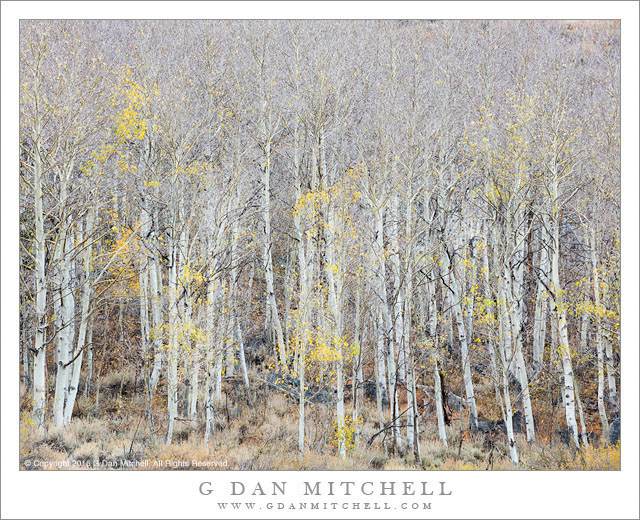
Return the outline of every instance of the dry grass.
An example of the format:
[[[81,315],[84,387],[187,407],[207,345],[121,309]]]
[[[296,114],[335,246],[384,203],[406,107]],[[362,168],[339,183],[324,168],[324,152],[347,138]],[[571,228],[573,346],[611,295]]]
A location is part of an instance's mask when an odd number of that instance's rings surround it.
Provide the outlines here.
[[[426,422],[421,435],[421,460],[416,460],[412,451],[403,455],[392,452],[392,438],[379,435],[369,447],[367,442],[377,432],[375,404],[369,403],[362,408],[361,417],[365,418],[360,433],[360,440],[343,460],[337,453],[333,435],[333,408],[322,405],[308,405],[305,435],[306,452],[302,458],[298,454],[298,424],[296,404],[280,394],[249,393],[241,390],[236,394],[217,403],[218,417],[208,445],[204,444],[204,425],[202,421],[177,421],[174,430],[174,442],[168,446],[164,443],[164,405],[160,398],[154,414],[155,431],[141,412],[145,405],[143,397],[134,395],[123,398],[116,392],[103,394],[100,407],[102,414],[90,413],[75,417],[67,428],[49,426],[40,432],[24,411],[21,421],[21,468],[33,469],[35,459],[70,464],[63,469],[105,468],[118,467],[137,461],[161,461],[157,464],[142,465],[137,469],[343,470],[586,470],[614,470],[620,468],[620,446],[596,446],[576,452],[558,442],[552,448],[546,443],[529,445],[522,435],[517,440],[521,463],[517,468],[509,461],[506,439],[498,439],[491,443],[482,435],[469,436],[466,431],[460,444],[459,423],[447,428],[448,446],[439,441],[434,421]],[[79,407],[89,408],[94,401],[82,396]],[[193,461],[211,464],[193,467]],[[116,383],[123,380],[113,376],[109,382]],[[54,464],[42,469],[56,469]]]
[[[524,461],[525,469],[542,470],[576,470],[580,471],[597,470],[620,470],[620,443],[614,445],[603,445],[593,446],[580,450],[574,450],[562,445],[551,449],[547,446],[532,446],[529,451],[528,456]]]

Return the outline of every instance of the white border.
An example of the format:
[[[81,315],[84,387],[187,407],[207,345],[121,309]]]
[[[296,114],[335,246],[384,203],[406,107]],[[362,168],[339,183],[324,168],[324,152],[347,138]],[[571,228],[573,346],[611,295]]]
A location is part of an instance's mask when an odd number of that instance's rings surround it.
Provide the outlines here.
[[[398,480],[446,480],[455,494],[451,497],[433,497],[431,512],[420,512],[420,517],[449,518],[638,518],[638,275],[638,2],[160,2],[2,2],[2,207],[1,303],[2,387],[2,518],[214,518],[221,514],[213,505],[219,498],[198,496],[197,487],[203,480],[212,481],[215,489],[223,489],[230,480],[256,481],[287,480],[292,488],[297,480]],[[549,18],[622,18],[622,124],[623,147],[622,156],[622,255],[623,261],[622,332],[623,460],[621,472],[521,472],[441,472],[431,473],[409,472],[108,472],[19,472],[17,448],[18,328],[18,225],[17,137],[18,119],[18,19],[25,18],[148,18],[150,13],[155,18],[363,18]],[[408,517],[410,512],[341,511],[306,512],[260,511],[261,518],[330,517],[377,518]],[[62,498],[61,489],[72,490],[69,501]],[[246,517],[247,513],[240,511],[234,517]]]

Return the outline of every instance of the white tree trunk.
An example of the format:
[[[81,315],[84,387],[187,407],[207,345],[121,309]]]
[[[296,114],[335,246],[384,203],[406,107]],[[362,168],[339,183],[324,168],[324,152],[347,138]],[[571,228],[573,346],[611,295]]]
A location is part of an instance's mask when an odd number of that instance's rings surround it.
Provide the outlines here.
[[[226,345],[228,338],[228,321],[221,315],[218,321],[219,337],[217,347],[215,352],[214,381],[214,397],[219,403],[222,399],[222,380],[224,364],[224,360],[226,349]],[[221,305],[225,305],[223,301]]]
[[[393,334],[391,338],[395,345],[394,351],[397,352],[398,365],[397,368],[397,380],[403,383],[406,381],[405,370],[405,354],[403,340],[403,314],[404,296],[401,281],[401,269],[400,248],[398,235],[399,205],[397,191],[395,189],[390,199],[391,203],[388,213],[389,244],[391,249],[390,259],[394,296],[394,301],[392,307],[392,312]],[[406,218],[410,219],[412,217],[408,214]]]
[[[337,421],[337,427],[342,434],[340,436],[338,446],[338,453],[342,458],[346,458],[346,447],[344,434],[345,422],[344,395],[344,385],[343,362],[342,357],[337,360],[336,367],[337,391],[337,401],[336,405]],[[339,355],[342,356],[340,351]]]
[[[389,336],[389,347],[386,357],[388,373],[388,385],[387,392],[390,409],[391,421],[397,421],[399,413],[398,406],[397,377],[397,372],[393,334],[393,323],[389,307],[386,286],[386,274],[384,240],[383,208],[374,208],[375,228],[374,241],[378,264],[376,269],[377,277],[376,283],[379,301],[379,306],[384,325],[383,330],[379,334],[378,344],[381,355],[380,361],[382,365],[379,369],[379,373],[384,377],[386,371],[384,364],[384,337]],[[400,439],[397,430],[397,423],[391,432],[398,448],[400,448]]]
[[[85,380],[85,396],[88,396],[90,391],[93,380],[93,375],[94,371],[93,364],[93,340],[94,318],[92,313],[89,319],[89,323],[87,333],[87,337],[86,341],[87,345],[87,366]]]
[[[336,367],[336,382],[337,388],[336,399],[337,428],[339,432],[338,453],[342,458],[346,458],[346,447],[344,434],[345,430],[344,385],[344,355],[342,341],[343,326],[342,307],[343,269],[343,260],[337,251],[341,245],[336,243],[339,239],[333,229],[339,228],[341,223],[335,214],[334,201],[330,201],[323,206],[326,220],[329,225],[324,226],[326,255],[327,259],[325,272],[327,277],[329,306],[333,319],[333,324],[331,335],[337,352]],[[324,150],[324,134],[321,132],[321,149]],[[324,153],[321,151],[322,164],[325,165]],[[322,179],[326,180],[326,174],[324,170]]]
[[[163,361],[162,331],[163,325],[163,320],[161,312],[163,300],[162,289],[162,274],[161,265],[157,249],[157,214],[154,214],[153,230],[151,237],[151,247],[155,249],[148,255],[147,264],[149,271],[149,281],[150,299],[152,323],[151,342],[153,349],[153,365],[150,378],[149,387],[150,399],[151,399],[158,383],[162,369]]]
[[[83,268],[83,280],[84,284],[82,293],[81,304],[81,318],[76,348],[77,356],[72,364],[72,371],[71,382],[64,412],[64,421],[66,425],[70,423],[77,394],[79,383],[88,325],[90,317],[89,312],[92,284],[90,279],[92,246],[92,238],[94,219],[94,209],[90,207],[87,216],[85,237],[86,236],[89,243],[85,246]],[[82,245],[83,239],[83,229],[79,224],[78,243]]]
[[[609,424],[604,401],[604,392],[605,388],[604,374],[605,370],[604,363],[604,353],[600,312],[601,303],[600,294],[600,286],[597,255],[596,231],[594,227],[591,231],[591,248],[592,278],[595,309],[596,340],[597,360],[597,379],[598,383],[597,390],[597,400],[603,439],[608,439]]]
[[[386,318],[386,294],[384,278],[384,257],[383,234],[382,215],[381,210],[374,208],[375,227],[373,240],[375,248],[374,255],[380,256],[373,261],[372,268],[376,274],[376,279],[377,301],[375,306],[376,312],[375,320],[376,326],[376,350],[375,354],[376,372],[376,401],[379,419],[381,428],[384,424],[383,409],[384,402],[387,397],[390,403],[393,394],[388,394],[387,387],[387,378],[385,362],[385,344],[384,339],[386,334],[388,322]],[[392,375],[388,374],[391,380]]]
[[[560,256],[560,246],[559,233],[560,221],[557,210],[554,212],[551,267],[551,279],[554,295],[555,327],[557,331],[559,344],[557,347],[562,361],[563,381],[562,397],[564,406],[567,425],[571,440],[579,447],[578,431],[576,419],[575,406],[574,375],[572,365],[566,316],[567,311],[562,292],[562,286],[560,282],[559,266]]]
[[[376,340],[375,347],[375,367],[376,389],[376,404],[379,424],[378,425],[381,429],[384,425],[384,412],[383,414],[384,401],[387,400],[387,391],[386,372],[384,348],[384,328],[382,324],[382,311],[379,304],[374,318],[375,326],[375,336]]]
[[[589,339],[590,319],[587,311],[584,309],[581,314],[580,325],[580,338],[578,352],[580,356],[584,355],[587,351]]]
[[[265,148],[265,155],[266,163],[263,170],[263,188],[262,215],[264,226],[263,265],[265,271],[266,291],[266,314],[268,327],[275,331],[276,347],[280,364],[286,365],[287,361],[285,347],[284,337],[278,312],[275,295],[272,250],[271,221],[270,212],[271,201],[270,198],[271,143],[268,139]]]
[[[311,259],[307,259],[308,249],[304,247],[307,240],[302,225],[301,217],[297,212],[294,216],[294,223],[296,230],[298,252],[299,290],[299,301],[298,305],[299,313],[297,324],[297,339],[298,343],[297,362],[299,385],[298,420],[298,446],[300,457],[303,458],[305,441],[305,384],[306,352],[309,333],[309,293],[310,285],[309,281],[313,273],[309,270]],[[298,140],[298,132],[296,127],[295,139],[296,143],[295,156],[296,169],[299,169]],[[297,178],[296,197],[298,201],[302,199],[302,191],[299,177]]]
[[[467,332],[470,349],[472,344],[474,311],[475,301],[475,293],[474,289],[476,285],[477,273],[477,268],[473,246],[473,240],[475,236],[476,225],[473,221],[469,224],[470,228],[464,233],[464,242],[466,246],[463,251],[466,256],[465,262],[466,266],[464,276],[461,277],[466,280],[466,285],[469,289],[467,298],[463,298],[463,313],[466,317],[465,327]]]
[[[304,455],[305,437],[305,386],[306,382],[305,377],[305,365],[306,365],[304,344],[301,342],[298,363],[299,392],[298,413],[298,449],[300,458],[302,459]]]
[[[58,244],[59,297],[55,306],[58,336],[57,335],[56,383],[53,409],[54,415],[54,425],[59,426],[64,425],[64,409],[68,394],[68,388],[70,373],[69,361],[74,337],[74,324],[75,304],[72,283],[71,252],[74,246],[73,234],[71,230],[71,218],[69,217],[65,231],[61,232],[60,242]]]
[[[504,400],[503,415],[503,419],[505,423],[507,434],[510,458],[515,465],[519,464],[519,458],[513,429],[512,414],[513,407],[512,406],[508,382],[509,372],[504,357],[507,354],[503,350],[502,355],[502,395]]]
[[[231,279],[231,289],[233,292],[233,320],[235,325],[234,330],[235,339],[238,350],[238,360],[245,388],[249,388],[249,383],[248,374],[245,357],[244,343],[240,318],[240,304],[238,296],[239,292],[237,269],[237,253],[236,255],[237,244],[240,239],[239,219],[237,217],[233,223],[232,230],[231,253],[232,260]],[[236,188],[235,202],[238,203],[239,199],[239,183]]]
[[[487,223],[485,224],[483,242],[481,247],[482,253],[483,266],[482,270],[484,281],[484,297],[486,304],[485,312],[491,317],[490,323],[494,321],[495,315],[494,311],[490,305],[493,299],[491,289],[491,280],[489,258],[488,250],[489,246],[489,238],[492,234]],[[493,378],[497,394],[499,394],[499,373],[495,350],[495,342],[494,338],[490,336],[487,340],[491,374]]]
[[[291,251],[287,257],[284,278],[284,284],[283,288],[284,296],[284,317],[283,329],[285,345],[285,352],[287,359],[291,359],[292,355],[291,350],[291,337],[290,333],[292,325],[291,307],[293,298],[293,291],[295,284],[295,277],[294,266],[296,261],[295,257],[295,253]]]
[[[433,375],[434,379],[437,421],[439,437],[445,446],[448,446],[446,428],[444,415],[442,385],[438,363],[436,355],[434,356],[433,363]]]
[[[205,423],[204,444],[208,445],[211,436],[215,429],[215,415],[214,392],[213,384],[212,359],[213,355],[211,350],[208,350],[206,357],[206,361],[208,369],[207,373],[206,390],[205,415]]]
[[[214,376],[214,360],[215,346],[217,343],[215,329],[215,316],[216,286],[217,282],[211,279],[208,284],[206,309],[207,308],[206,328],[207,332],[207,347],[205,359],[206,375],[205,420],[205,427],[204,442],[207,446],[211,435],[215,428],[215,423]]]
[[[603,335],[603,339],[605,342],[606,361],[605,362],[606,367],[609,397],[612,403],[617,407],[619,404],[618,399],[618,395],[616,387],[615,373],[614,362],[611,338]]]
[[[238,346],[239,351],[238,352],[239,363],[244,385],[248,389],[250,385],[249,383],[248,372],[245,355],[244,342],[241,327],[240,321],[237,316],[235,319],[235,335]]]
[[[446,426],[444,416],[443,400],[442,385],[438,363],[439,363],[439,347],[438,324],[438,317],[436,301],[435,280],[427,282],[428,315],[429,335],[433,343],[431,347],[432,351],[432,360],[434,383],[434,389],[436,405],[436,413],[439,437],[445,446],[447,446],[447,439]]]
[[[45,269],[46,239],[44,228],[43,197],[42,190],[44,174],[40,146],[41,123],[38,109],[36,112],[34,132],[36,138],[34,144],[34,187],[35,251],[35,313],[36,327],[33,364],[33,402],[32,406],[34,419],[40,429],[44,426],[46,406],[46,382],[45,378],[46,356],[45,334],[47,325],[46,318],[47,282]],[[38,101],[39,76],[36,75],[34,90],[36,94],[35,101],[37,107]]]
[[[613,353],[612,340],[609,334],[602,333],[602,340],[605,346],[605,365],[607,378],[608,396],[610,401],[616,409],[619,405],[619,400],[616,386],[614,362]]]
[[[588,447],[589,445],[587,432],[585,422],[584,416],[584,412],[580,395],[579,387],[577,379],[574,383],[576,400],[578,411],[578,415],[580,423],[581,432],[580,437],[583,443],[584,447]],[[607,430],[603,430],[603,438],[608,439],[608,427]]]
[[[235,376],[235,367],[237,362],[236,357],[236,345],[234,344],[235,332],[235,328],[234,323],[235,321],[233,317],[229,317],[230,321],[231,329],[231,335],[228,339],[227,344],[225,351],[226,353],[226,357],[225,376]]]
[[[547,242],[542,238],[547,236],[543,228],[536,234],[539,253],[538,276],[536,299],[534,317],[533,344],[533,356],[534,370],[536,375],[542,367],[543,360],[547,321],[548,301],[548,293],[545,285],[549,279],[549,258]]]
[[[149,338],[151,334],[149,320],[149,300],[148,277],[148,269],[145,262],[141,265],[138,278],[139,282],[139,297],[140,317],[141,347],[143,376],[145,380],[145,384],[148,388],[149,378]]]
[[[363,382],[363,358],[362,349],[364,332],[362,329],[362,286],[360,278],[357,283],[355,299],[354,341],[356,347],[358,351],[357,358],[353,363],[352,390],[353,409],[352,410],[352,423],[355,427],[354,436],[354,441],[357,447],[360,440],[360,426],[358,422],[359,406],[362,397],[363,391],[361,383]]]
[[[407,381],[407,403],[409,407],[407,418],[407,449],[413,448],[416,459],[420,461],[420,450],[418,432],[418,415],[416,389],[415,364],[413,350],[410,343],[411,335],[411,325],[413,290],[413,248],[411,243],[413,218],[412,209],[412,201],[408,199],[407,204],[405,231],[407,239],[404,267],[405,277],[403,307],[403,325],[400,349],[401,354],[400,359],[405,368],[405,373],[408,374]]]
[[[420,447],[418,401],[416,375],[416,367],[415,360],[413,356],[413,352],[409,352],[408,366],[409,372],[409,386],[410,390],[412,419],[408,424],[412,432],[410,438],[411,442],[410,447],[412,447],[416,462],[422,465],[421,449]]]
[[[522,339],[522,323],[524,315],[523,301],[525,297],[523,283],[523,274],[525,237],[517,230],[512,230],[508,224],[506,234],[509,239],[514,234],[515,249],[512,257],[507,257],[504,262],[504,280],[506,284],[505,292],[508,296],[507,315],[510,326],[510,336],[512,343],[512,351],[514,358],[516,374],[521,387],[520,392],[525,418],[527,438],[529,442],[535,442],[535,429],[528,378],[523,354]],[[513,262],[519,267],[513,268],[511,264]]]
[[[187,417],[191,420],[195,420],[196,416],[199,390],[200,353],[200,344],[196,341],[190,345],[191,351],[190,367],[189,384],[187,399]],[[191,294],[186,295],[187,301],[187,310],[186,314],[187,324],[193,321],[193,312],[191,302]]]
[[[149,254],[142,254],[140,260],[139,283],[140,322],[141,336],[142,370],[147,396],[149,396],[150,373],[149,368],[150,361],[149,350],[150,339],[152,334],[149,321],[149,282],[148,278],[149,270]],[[147,238],[151,233],[151,221],[145,206],[141,212],[141,236]]]
[[[509,367],[511,363],[510,355],[507,353],[505,341],[498,341],[498,346],[497,355],[501,378],[499,382],[501,410],[507,433],[507,437],[510,457],[514,464],[519,464],[519,458],[513,428],[512,414],[513,408],[509,387]],[[491,342],[491,348],[494,348]],[[498,321],[502,322],[502,318]]]
[[[466,397],[469,409],[469,423],[471,431],[477,431],[477,411],[472,379],[471,375],[469,351],[468,337],[465,328],[464,318],[461,305],[461,298],[454,265],[449,265],[448,255],[445,253],[443,256],[445,260],[444,263],[445,276],[449,287],[449,297],[453,313],[455,318],[458,331],[458,337],[460,344],[463,375]]]
[[[165,444],[171,444],[173,435],[174,422],[177,416],[178,410],[178,330],[179,326],[178,303],[179,284],[178,283],[178,269],[179,257],[178,246],[172,236],[171,252],[168,285],[169,314],[168,329],[169,337],[167,357],[168,358],[167,375],[167,416],[168,420]]]

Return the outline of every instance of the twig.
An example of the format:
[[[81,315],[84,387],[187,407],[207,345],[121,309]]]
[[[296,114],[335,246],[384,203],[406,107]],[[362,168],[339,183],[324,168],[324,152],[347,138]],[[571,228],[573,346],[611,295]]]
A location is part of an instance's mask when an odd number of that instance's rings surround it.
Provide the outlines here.
[[[142,416],[140,413],[139,418],[139,420],[135,430],[134,433],[129,450],[129,454],[128,452],[129,457],[131,456],[132,450],[135,440],[135,438],[141,422],[142,420]]]
[[[398,415],[392,422],[387,425],[386,425],[372,436],[367,443],[367,447],[370,447],[373,442],[378,435],[392,428],[397,428],[401,427],[400,425],[396,425],[395,423],[400,417],[406,413],[409,408],[407,408],[407,409]]]

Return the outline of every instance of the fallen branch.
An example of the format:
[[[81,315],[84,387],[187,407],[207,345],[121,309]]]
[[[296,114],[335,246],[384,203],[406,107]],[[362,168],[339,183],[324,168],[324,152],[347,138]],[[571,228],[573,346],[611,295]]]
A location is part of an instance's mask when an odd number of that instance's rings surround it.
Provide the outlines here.
[[[444,400],[446,404],[455,408],[455,409],[459,409],[461,407],[467,407],[467,403],[466,399],[456,395],[448,391]],[[416,384],[416,387],[424,389],[424,394],[431,399],[435,400],[435,395],[431,392],[426,389],[429,388],[425,385]]]
[[[293,399],[297,399],[300,397],[296,394],[295,394],[287,389],[279,386],[265,379],[256,376],[256,379],[261,382],[270,386],[271,387],[284,393]]]
[[[390,429],[403,427],[400,425],[395,424],[397,420],[409,410],[409,407],[401,413],[390,423],[386,425],[372,436],[367,443],[367,447],[370,447],[377,436],[382,433]]]

